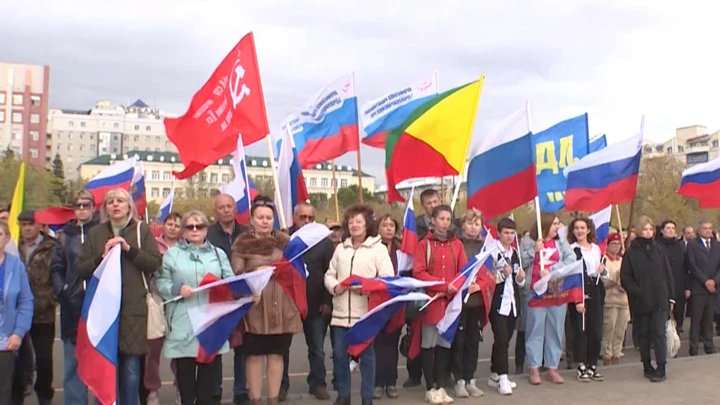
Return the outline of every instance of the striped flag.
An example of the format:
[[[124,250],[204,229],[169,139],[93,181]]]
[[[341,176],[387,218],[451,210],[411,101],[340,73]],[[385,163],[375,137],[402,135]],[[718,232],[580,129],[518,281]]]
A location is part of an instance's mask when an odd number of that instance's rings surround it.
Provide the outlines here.
[[[411,275],[413,267],[413,257],[418,244],[419,243],[417,231],[413,203],[414,188],[413,188],[407,203],[403,219],[403,228],[401,246],[396,252],[398,273],[401,275]]]
[[[589,217],[593,222],[595,226],[596,230],[596,235],[597,239],[596,243],[599,247],[603,256],[607,247],[609,232],[612,209],[612,206],[608,206],[608,207],[593,214]]]
[[[157,222],[161,223],[164,222],[168,215],[172,212],[174,200],[174,196],[175,188],[173,182],[173,187],[168,195],[164,200],[159,209],[157,216]]]
[[[96,204],[101,205],[106,193],[112,189],[121,188],[126,190],[130,190],[135,172],[135,167],[136,157],[117,162],[102,171],[94,177],[86,184],[85,189],[93,194]]]

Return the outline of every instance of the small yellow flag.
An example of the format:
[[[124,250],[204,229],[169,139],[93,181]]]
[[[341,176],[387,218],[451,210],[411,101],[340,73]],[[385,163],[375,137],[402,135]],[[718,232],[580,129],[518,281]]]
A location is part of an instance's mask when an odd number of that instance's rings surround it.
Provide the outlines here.
[[[25,162],[21,162],[20,165],[18,179],[15,188],[9,214],[9,219],[8,223],[12,239],[18,247],[19,246],[20,228],[17,218],[24,209],[25,202],[24,193],[25,171]]]

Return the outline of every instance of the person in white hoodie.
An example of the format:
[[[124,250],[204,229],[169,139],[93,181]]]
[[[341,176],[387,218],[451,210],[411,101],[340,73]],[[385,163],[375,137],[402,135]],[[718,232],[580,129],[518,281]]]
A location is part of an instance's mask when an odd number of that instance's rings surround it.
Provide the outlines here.
[[[368,296],[359,294],[359,291],[343,287],[339,283],[353,275],[367,278],[380,277],[393,277],[394,269],[387,248],[377,234],[377,226],[372,209],[366,205],[359,204],[350,207],[346,210],[342,226],[345,234],[349,236],[336,248],[324,281],[327,289],[333,296],[333,310],[330,324],[332,333],[334,385],[339,395],[334,405],[350,405],[350,362],[346,333],[368,310]],[[374,349],[371,344],[359,357],[360,363],[362,405],[372,405],[375,380],[375,366]]]

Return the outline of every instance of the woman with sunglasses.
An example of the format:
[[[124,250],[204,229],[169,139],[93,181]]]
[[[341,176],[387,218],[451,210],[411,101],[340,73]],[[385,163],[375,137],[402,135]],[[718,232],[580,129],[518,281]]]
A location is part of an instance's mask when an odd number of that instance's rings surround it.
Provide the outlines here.
[[[156,287],[165,301],[181,294],[183,299],[166,304],[165,308],[169,332],[163,342],[163,352],[165,357],[173,360],[176,365],[176,376],[182,405],[209,405],[212,401],[212,396],[215,380],[215,371],[221,355],[229,350],[228,343],[224,344],[214,359],[209,363],[198,363],[198,346],[188,314],[188,309],[198,307],[208,302],[208,291],[192,292],[207,274],[211,274],[218,278],[227,278],[233,275],[229,261],[222,251],[207,241],[208,218],[201,211],[193,210],[184,215],[181,220],[183,237],[164,253],[162,269],[156,277]]]
[[[244,319],[245,333],[242,346],[246,356],[246,376],[251,404],[258,405],[262,402],[263,364],[267,359],[268,404],[273,405],[278,403],[284,366],[283,361],[283,354],[289,350],[293,334],[302,332],[302,321],[298,308],[292,300],[272,278],[256,303],[248,312]],[[260,195],[253,200],[250,212],[252,229],[238,236],[232,247],[231,261],[235,275],[255,271],[279,261],[283,258],[283,250],[289,241],[289,236],[273,229],[276,210],[273,201],[268,197]]]

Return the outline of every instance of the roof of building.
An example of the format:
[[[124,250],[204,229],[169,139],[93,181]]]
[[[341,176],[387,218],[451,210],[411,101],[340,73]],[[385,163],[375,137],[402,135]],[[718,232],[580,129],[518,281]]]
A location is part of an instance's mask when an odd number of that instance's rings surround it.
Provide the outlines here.
[[[129,107],[142,108],[149,108],[149,106],[144,102],[140,99],[137,99],[136,101],[132,103]]]
[[[80,165],[108,165],[117,160],[127,159],[132,156],[137,156],[138,160],[142,161],[153,162],[181,163],[178,153],[172,152],[159,152],[141,151],[137,150],[135,151],[130,151],[126,154],[122,155],[111,154],[101,155],[83,163]],[[246,156],[246,163],[248,167],[270,167],[270,163],[269,158],[265,157],[251,156]],[[336,165],[336,172],[351,173],[355,177],[359,172],[350,166]],[[232,156],[229,155],[217,161],[216,165],[225,166],[232,166]],[[332,170],[332,165],[328,162],[317,165],[309,170],[319,170],[328,171]],[[363,172],[363,177],[375,177],[367,173]]]

